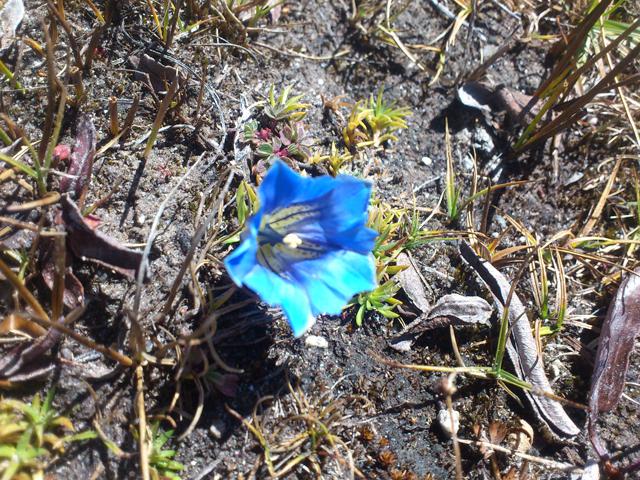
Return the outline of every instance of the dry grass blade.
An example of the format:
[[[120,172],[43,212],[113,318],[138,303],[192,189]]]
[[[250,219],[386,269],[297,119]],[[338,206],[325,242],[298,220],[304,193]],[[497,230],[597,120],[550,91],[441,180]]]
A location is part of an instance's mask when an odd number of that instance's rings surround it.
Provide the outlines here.
[[[608,180],[596,205],[587,222],[580,231],[578,235],[580,237],[585,237],[589,235],[599,220],[603,211],[612,188],[617,176],[618,171],[622,162],[622,159],[618,159],[613,168]]]
[[[19,277],[0,259],[0,271],[4,276],[13,286],[18,293],[34,312],[37,317],[49,322],[49,317],[39,302],[31,293]]]
[[[179,76],[176,72],[176,75],[159,107],[154,121],[151,128],[151,132],[147,141],[143,155],[144,160],[148,159],[156,139],[159,130],[170,107],[179,85]]]
[[[138,365],[135,370],[136,380],[136,390],[135,405],[138,423],[138,442],[140,461],[140,466],[141,476],[143,480],[150,480],[149,452],[151,439],[148,436],[146,417],[146,413],[144,401],[144,371],[142,365]]]

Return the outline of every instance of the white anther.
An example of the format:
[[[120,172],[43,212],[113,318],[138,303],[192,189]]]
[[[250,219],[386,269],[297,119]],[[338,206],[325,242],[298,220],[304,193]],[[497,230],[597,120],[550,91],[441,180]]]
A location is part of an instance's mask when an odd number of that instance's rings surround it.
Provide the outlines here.
[[[289,233],[283,238],[283,242],[291,249],[295,249],[303,243],[301,239],[297,234],[293,233]]]

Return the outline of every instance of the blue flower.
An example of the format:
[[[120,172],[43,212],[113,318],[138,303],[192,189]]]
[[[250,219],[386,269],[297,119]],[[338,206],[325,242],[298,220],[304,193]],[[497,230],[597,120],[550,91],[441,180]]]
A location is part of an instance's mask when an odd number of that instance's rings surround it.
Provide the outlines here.
[[[258,190],[260,205],[258,212],[248,220],[241,243],[225,260],[226,269],[236,285],[249,287],[271,306],[281,306],[297,338],[312,326],[317,315],[322,314],[337,315],[355,294],[375,288],[375,263],[371,253],[377,233],[365,226],[371,187],[369,183],[344,174],[335,178],[324,176],[314,178],[302,177],[278,159],[269,170]]]

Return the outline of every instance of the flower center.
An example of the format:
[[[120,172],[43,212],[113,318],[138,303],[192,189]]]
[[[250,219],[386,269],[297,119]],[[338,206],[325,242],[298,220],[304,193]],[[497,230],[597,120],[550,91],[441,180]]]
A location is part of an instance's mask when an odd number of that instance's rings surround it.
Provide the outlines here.
[[[282,240],[285,245],[292,249],[295,249],[303,243],[302,239],[295,233],[289,233],[284,236]]]

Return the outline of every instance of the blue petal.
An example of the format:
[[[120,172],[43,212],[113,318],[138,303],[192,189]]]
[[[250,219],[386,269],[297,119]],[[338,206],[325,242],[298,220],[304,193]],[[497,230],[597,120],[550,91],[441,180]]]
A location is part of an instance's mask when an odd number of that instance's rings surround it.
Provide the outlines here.
[[[367,211],[372,187],[370,183],[350,176],[340,175],[335,180],[335,187],[331,193],[331,197],[328,203],[331,211],[331,215],[327,219],[334,222],[341,229],[349,229],[357,225],[363,225],[367,219]]]
[[[320,259],[301,262],[294,264],[291,268],[291,273],[304,288],[311,303],[311,308],[314,315],[323,314],[337,315],[353,296],[358,293],[376,288],[375,269],[375,262],[371,254],[363,255],[355,252],[343,250],[331,253]]]
[[[297,173],[280,160],[276,160],[268,171],[258,190],[261,208],[266,214],[283,207],[288,207],[294,204],[308,202],[326,194],[335,188],[335,179],[327,175],[313,178],[303,176]]]
[[[272,306],[281,306],[293,331],[294,335],[298,337],[305,333],[313,324],[315,320],[308,297],[304,289],[295,282],[286,280],[260,265],[256,265],[253,270],[244,277],[244,285],[248,287],[259,295],[263,301]]]
[[[257,251],[258,247],[256,238],[252,235],[248,235],[232,253],[225,257],[224,264],[231,278],[238,286],[243,286],[245,276],[256,266]]]

